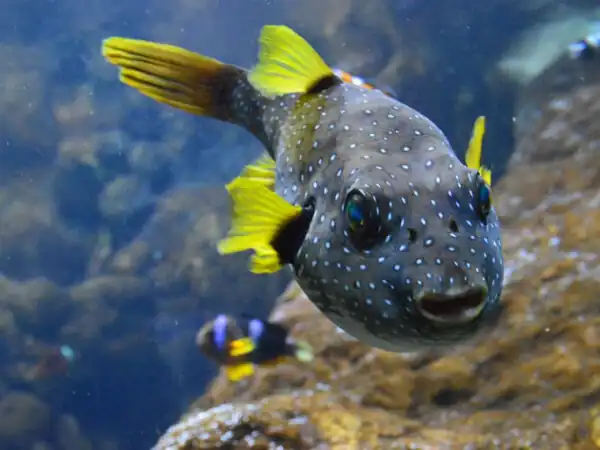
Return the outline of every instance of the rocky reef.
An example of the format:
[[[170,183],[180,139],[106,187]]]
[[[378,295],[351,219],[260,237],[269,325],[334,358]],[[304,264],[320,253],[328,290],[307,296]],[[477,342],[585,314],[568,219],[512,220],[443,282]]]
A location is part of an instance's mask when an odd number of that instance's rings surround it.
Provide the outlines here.
[[[290,326],[294,335],[313,344],[319,353],[313,365],[294,363],[262,371],[245,385],[232,387],[222,375],[215,380],[206,394],[195,402],[187,413],[161,437],[154,449],[395,449],[592,449],[600,446],[600,257],[600,124],[597,119],[600,105],[599,63],[576,67],[580,62],[566,62],[537,79],[521,94],[520,107],[536,113],[523,116],[517,130],[518,142],[504,177],[494,186],[493,199],[501,217],[505,244],[506,276],[503,319],[497,329],[455,349],[408,354],[394,354],[371,349],[339,332],[300,292],[281,300],[271,318]],[[550,82],[558,71],[562,74],[560,87]]]

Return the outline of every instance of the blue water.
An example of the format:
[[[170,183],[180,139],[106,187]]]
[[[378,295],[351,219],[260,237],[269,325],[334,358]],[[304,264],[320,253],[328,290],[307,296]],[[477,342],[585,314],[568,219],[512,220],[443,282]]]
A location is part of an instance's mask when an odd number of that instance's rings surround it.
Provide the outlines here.
[[[363,51],[364,61],[356,64],[361,76],[375,78],[403,41],[427,55],[423,60],[409,59],[404,76],[398,73],[389,80],[400,99],[436,121],[462,157],[475,117],[483,113],[489,119],[484,156],[500,179],[513,146],[513,110],[517,89],[510,81],[499,79],[490,85],[488,74],[519,33],[540,17],[538,11],[523,11],[516,2],[490,1],[485,8],[466,0],[373,0],[383,13],[366,15],[357,1],[339,31],[348,39],[327,38],[322,33],[336,1],[197,0],[147,1],[85,0],[0,0],[0,194],[0,367],[0,400],[11,391],[28,391],[47,406],[50,419],[36,428],[35,440],[57,449],[57,423],[63,414],[73,415],[94,450],[106,442],[115,442],[117,449],[148,449],[194,398],[200,395],[217,371],[193,346],[194,333],[202,323],[220,313],[249,313],[266,317],[290,276],[252,277],[246,271],[246,257],[219,258],[214,249],[215,233],[209,235],[212,215],[226,221],[227,203],[222,186],[262,151],[259,144],[247,132],[209,119],[197,118],[156,103],[119,84],[115,70],[100,57],[101,40],[114,34],[173,43],[245,67],[254,63],[260,27],[268,23],[287,24],[306,36],[334,67],[356,47]],[[67,373],[32,382],[25,380],[17,368],[38,361],[26,351],[31,340],[51,346],[71,345],[79,355]],[[80,284],[106,277],[130,277],[134,287],[79,289]],[[31,448],[31,442],[0,436],[0,449]],[[45,278],[52,288],[35,291],[27,282]],[[385,35],[379,19],[401,37],[398,42]],[[180,211],[169,212],[168,204],[181,205]],[[307,13],[307,8],[322,9],[322,13]],[[559,7],[560,2],[548,2],[548,8]],[[206,243],[196,236],[206,231]],[[459,102],[464,92],[471,101]]]

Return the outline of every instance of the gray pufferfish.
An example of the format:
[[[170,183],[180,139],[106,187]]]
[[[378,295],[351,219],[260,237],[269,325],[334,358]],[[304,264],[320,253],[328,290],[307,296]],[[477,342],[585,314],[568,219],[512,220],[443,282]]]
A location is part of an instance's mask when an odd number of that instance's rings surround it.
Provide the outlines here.
[[[260,36],[259,62],[250,71],[171,45],[117,37],[104,40],[103,53],[108,61],[120,67],[120,80],[153,99],[191,113],[243,126],[262,142],[268,152],[227,185],[233,204],[233,220],[228,236],[218,245],[222,254],[253,250],[249,269],[255,273],[271,273],[291,265],[298,284],[316,306],[339,327],[364,343],[389,351],[400,352],[460,342],[498,320],[503,279],[502,243],[498,218],[490,199],[491,171],[480,165],[484,118],[477,119],[464,165],[457,157],[443,132],[428,118],[376,88],[344,82],[302,37],[286,26],[264,26]]]

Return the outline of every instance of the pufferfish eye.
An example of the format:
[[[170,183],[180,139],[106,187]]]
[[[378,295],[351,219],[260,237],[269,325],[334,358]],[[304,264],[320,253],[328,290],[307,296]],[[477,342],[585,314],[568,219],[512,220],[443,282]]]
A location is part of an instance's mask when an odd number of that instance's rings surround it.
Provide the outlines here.
[[[479,214],[481,219],[485,221],[491,210],[491,191],[489,187],[482,178],[480,180],[478,191],[477,205]]]
[[[344,208],[349,238],[355,248],[360,251],[367,250],[375,245],[379,241],[382,234],[382,227],[380,215],[375,198],[359,189],[354,189],[348,193],[345,203]]]

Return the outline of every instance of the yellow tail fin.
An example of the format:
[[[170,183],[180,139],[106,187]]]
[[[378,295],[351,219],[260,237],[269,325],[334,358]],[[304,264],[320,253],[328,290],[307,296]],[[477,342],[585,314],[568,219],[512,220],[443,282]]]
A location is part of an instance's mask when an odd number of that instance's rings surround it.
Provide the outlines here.
[[[212,58],[206,57],[176,46],[148,41],[118,37],[112,37],[103,41],[102,52],[107,61],[119,67],[120,81],[157,101],[190,113],[212,117],[222,120],[229,120],[228,99],[223,97],[235,87],[235,82],[243,71]]]
[[[476,120],[473,129],[472,134],[467,151],[466,150],[465,161],[468,168],[478,170],[480,174],[487,184],[491,186],[492,177],[491,170],[481,164],[482,154],[482,143],[485,130],[485,116],[479,116]]]
[[[259,60],[257,64],[249,73],[248,79],[252,86],[265,96],[275,96],[296,93],[306,93],[321,80],[334,75],[332,70],[306,40],[286,26],[267,25],[263,27],[259,40],[260,47],[259,52]]]
[[[278,254],[271,244],[281,229],[288,223],[302,213],[302,208],[290,204],[259,181],[248,178],[238,177],[226,186],[233,203],[233,212],[232,225],[227,237],[218,243],[218,251],[222,254],[235,253],[253,249],[255,253],[252,257],[250,271],[254,273],[273,273],[280,269],[282,265]]]

